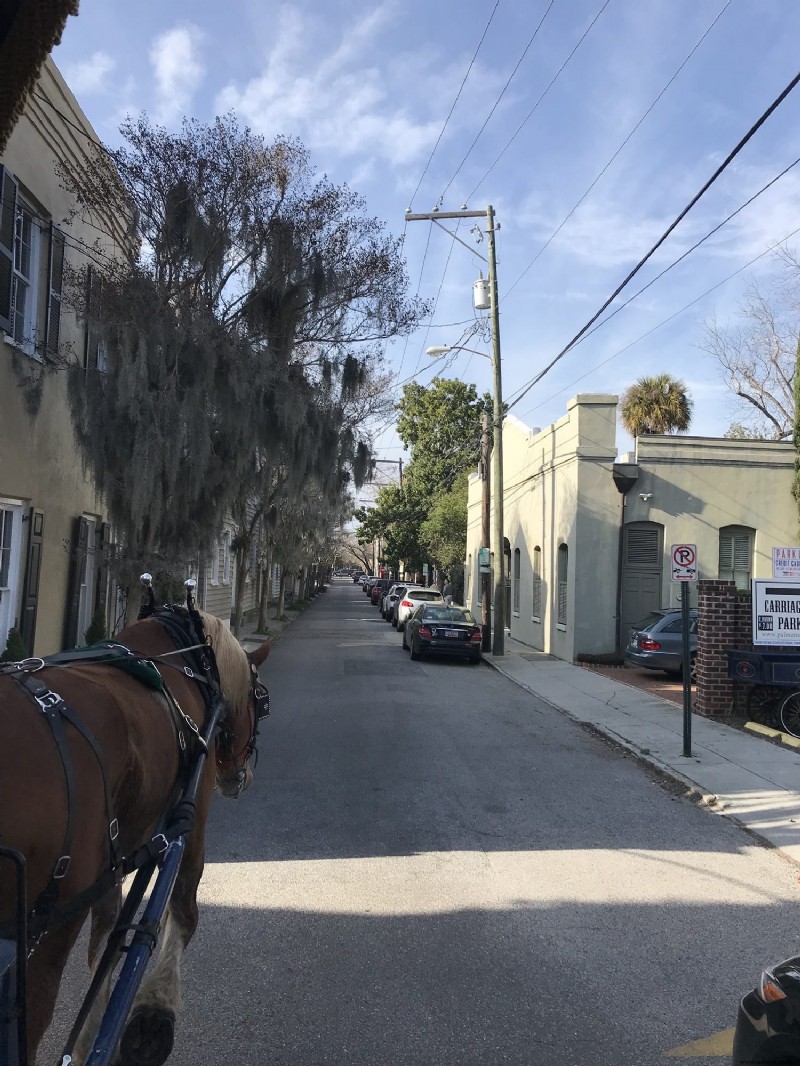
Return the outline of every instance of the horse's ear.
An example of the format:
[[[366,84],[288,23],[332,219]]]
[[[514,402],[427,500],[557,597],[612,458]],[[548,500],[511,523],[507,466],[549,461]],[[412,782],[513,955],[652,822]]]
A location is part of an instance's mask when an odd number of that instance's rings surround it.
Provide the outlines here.
[[[257,668],[260,667],[269,655],[272,647],[272,643],[268,638],[256,649],[249,653],[251,660]]]

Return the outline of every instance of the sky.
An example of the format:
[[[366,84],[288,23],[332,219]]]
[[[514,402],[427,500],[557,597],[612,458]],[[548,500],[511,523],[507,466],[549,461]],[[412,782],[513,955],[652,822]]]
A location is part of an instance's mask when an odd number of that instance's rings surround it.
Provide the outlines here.
[[[474,335],[473,282],[486,268],[486,240],[477,243],[473,221],[445,223],[463,244],[429,221],[406,221],[405,213],[495,208],[503,397],[524,424],[543,427],[564,415],[570,398],[579,393],[620,393],[642,375],[666,372],[683,380],[695,405],[690,433],[720,437],[738,414],[718,363],[700,347],[706,322],[733,323],[750,284],[768,285],[776,266],[769,250],[781,241],[800,248],[800,172],[796,166],[676,267],[562,358],[519,399],[519,395],[593,316],[799,70],[800,6],[795,0],[483,0],[384,0],[301,0],[297,2],[178,0],[83,0],[52,55],[100,138],[115,146],[123,117],[143,111],[172,130],[187,116],[206,122],[231,109],[257,133],[299,137],[320,173],[363,194],[369,212],[404,241],[411,293],[434,302],[433,313],[412,336],[386,343],[386,360],[398,394],[409,379],[425,385],[437,374],[473,382],[480,392],[492,390],[491,361],[462,350],[436,361],[424,354],[428,346],[461,344],[487,354],[491,345],[485,329]],[[800,141],[800,86],[770,117],[608,311],[613,311],[794,161]],[[375,446],[386,475],[405,454],[391,425],[376,433]],[[625,452],[632,444],[620,426],[617,447]]]

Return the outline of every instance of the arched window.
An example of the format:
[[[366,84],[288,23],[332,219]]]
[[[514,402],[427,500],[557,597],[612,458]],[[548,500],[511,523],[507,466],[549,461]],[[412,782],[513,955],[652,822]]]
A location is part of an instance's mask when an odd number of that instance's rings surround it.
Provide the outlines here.
[[[520,607],[521,561],[521,556],[520,549],[516,548],[514,552],[513,561],[513,611],[515,615],[519,615]]]
[[[741,526],[727,526],[719,530],[719,579],[734,581],[738,589],[749,590],[752,571],[752,561],[754,538],[754,530]]]
[[[566,544],[561,544],[558,549],[557,562],[557,624],[559,628],[565,629],[567,624],[567,599],[568,577],[568,548]]]
[[[535,546],[533,553],[533,578],[532,601],[532,620],[536,622],[541,622],[542,610],[542,552],[540,546]]]

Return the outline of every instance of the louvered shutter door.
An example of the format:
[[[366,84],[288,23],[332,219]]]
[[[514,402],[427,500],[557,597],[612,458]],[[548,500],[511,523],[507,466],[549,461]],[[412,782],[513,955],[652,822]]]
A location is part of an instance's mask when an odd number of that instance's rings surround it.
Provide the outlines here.
[[[31,508],[28,515],[29,525],[29,536],[25,580],[23,590],[22,609],[20,623],[20,632],[29,654],[32,655],[34,649],[43,538],[43,528],[44,516],[42,510]]]
[[[12,329],[12,314],[11,310],[12,288],[14,231],[17,195],[17,185],[15,179],[4,167],[0,166],[0,329],[10,333]]]
[[[625,566],[634,569],[648,569],[657,568],[660,564],[660,537],[658,528],[647,528],[631,526],[626,528],[625,551]]]
[[[533,615],[536,619],[541,617],[541,594],[542,590],[541,573],[541,549],[535,548],[533,557],[534,561],[533,578]]]
[[[65,246],[65,236],[63,232],[51,224],[50,231],[50,247],[48,287],[48,299],[45,338],[45,346],[48,355],[55,358],[58,354],[59,344]]]
[[[719,578],[722,580],[732,580],[733,568],[733,535],[729,534],[721,533],[719,539]]]

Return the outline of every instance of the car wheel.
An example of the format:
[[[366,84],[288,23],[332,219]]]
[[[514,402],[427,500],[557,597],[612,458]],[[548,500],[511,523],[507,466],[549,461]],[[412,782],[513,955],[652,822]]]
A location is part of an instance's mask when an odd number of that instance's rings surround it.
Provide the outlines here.
[[[481,661],[481,654],[480,653],[476,654],[470,654],[468,662],[469,660],[470,665],[478,665]]]
[[[747,712],[749,719],[776,728],[780,728],[780,705],[785,696],[785,689],[775,686],[753,685],[750,689],[747,700]]]
[[[398,624],[396,619],[393,615],[390,620],[393,627],[397,629],[398,628]]]
[[[415,646],[414,642],[412,637],[412,641],[410,649],[410,657],[412,661],[419,661],[422,657],[421,653]]]

